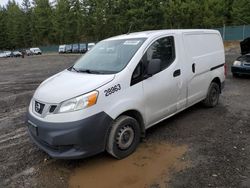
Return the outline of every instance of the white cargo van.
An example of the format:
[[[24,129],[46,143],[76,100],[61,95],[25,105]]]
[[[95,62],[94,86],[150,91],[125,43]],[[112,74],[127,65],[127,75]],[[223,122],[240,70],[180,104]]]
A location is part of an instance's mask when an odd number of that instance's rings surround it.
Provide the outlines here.
[[[31,50],[32,54],[37,55],[42,55],[42,50],[41,52],[40,48],[30,48],[30,52]]]
[[[88,51],[92,49],[95,45],[95,43],[88,43]]]
[[[113,37],[100,42],[89,52],[78,60],[75,65],[45,80],[37,89],[31,101],[27,117],[30,136],[37,145],[51,156],[55,158],[72,159],[90,156],[106,150],[110,154],[119,159],[126,157],[134,151],[148,128],[169,117],[201,101],[208,107],[213,107],[218,104],[219,96],[223,87],[225,78],[225,72],[224,68],[225,62],[223,43],[219,32],[214,30],[159,30],[134,33]]]
[[[61,53],[66,53],[66,45],[59,45],[58,53],[60,54]]]

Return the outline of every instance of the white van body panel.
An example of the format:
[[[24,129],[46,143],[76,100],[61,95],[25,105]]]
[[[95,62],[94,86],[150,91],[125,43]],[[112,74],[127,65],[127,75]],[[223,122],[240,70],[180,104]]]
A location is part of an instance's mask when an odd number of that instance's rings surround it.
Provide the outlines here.
[[[120,74],[116,75],[115,79],[111,82],[100,88],[98,90],[100,94],[100,101],[101,106],[109,106],[109,108],[102,109],[113,118],[111,119],[116,119],[118,116],[127,111],[131,110],[135,110],[139,112],[144,118],[145,116],[144,108],[145,108],[144,104],[145,100],[143,96],[143,89],[142,82],[141,82],[137,84],[132,87],[130,85],[130,79],[126,79],[132,76],[132,72],[127,68]],[[106,97],[104,92],[106,89],[118,84],[120,84],[121,88],[121,90],[107,97]]]
[[[114,78],[114,75],[96,75],[84,73],[80,74],[75,72],[71,72],[67,70],[65,70],[58,74],[54,77],[50,78],[40,85],[39,90],[39,92],[35,92],[34,97],[36,99],[42,101],[40,102],[55,103],[60,103],[73,97],[74,96],[75,97],[89,92],[104,85],[109,82]],[[74,77],[74,79],[71,78]],[[56,85],[57,87],[54,86]]]
[[[214,31],[205,32],[193,32],[183,33],[183,43],[186,50],[184,55],[185,55],[187,59],[186,63],[189,65],[185,66],[190,68],[184,71],[187,72],[189,78],[188,91],[188,105],[192,105],[198,101],[203,100],[206,96],[208,87],[213,79],[214,78],[213,71],[210,70],[211,68],[225,63],[224,49],[221,37],[219,33]],[[225,79],[223,75],[217,76],[223,81]],[[195,68],[195,73],[190,69],[194,64]],[[219,71],[224,74],[223,67],[221,67],[222,71]]]

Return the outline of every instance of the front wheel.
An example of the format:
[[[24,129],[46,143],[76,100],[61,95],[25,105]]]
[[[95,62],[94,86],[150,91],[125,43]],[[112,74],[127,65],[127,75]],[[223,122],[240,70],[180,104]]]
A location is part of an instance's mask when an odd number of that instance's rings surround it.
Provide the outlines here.
[[[110,132],[106,148],[107,152],[113,156],[118,159],[122,159],[133,153],[137,147],[140,141],[141,132],[140,129],[139,124],[136,119],[133,118],[128,116],[123,115],[116,119],[113,124]]]
[[[220,88],[218,84],[214,82],[212,82],[209,87],[206,99],[203,102],[203,104],[207,107],[215,107],[218,103],[219,102]]]

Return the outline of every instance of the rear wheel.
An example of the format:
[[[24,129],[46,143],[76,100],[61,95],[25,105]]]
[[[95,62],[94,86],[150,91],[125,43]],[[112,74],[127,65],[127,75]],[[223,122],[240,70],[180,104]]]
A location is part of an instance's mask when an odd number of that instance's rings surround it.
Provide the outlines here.
[[[215,107],[218,103],[219,102],[220,88],[218,84],[214,82],[213,81],[210,85],[207,95],[206,99],[203,102],[203,104],[207,107]]]
[[[140,141],[140,136],[141,134],[139,124],[134,118],[127,116],[123,115],[116,119],[113,124],[110,132],[106,149],[108,153],[109,153],[113,156],[118,159],[121,159],[126,157],[134,152],[138,145]]]

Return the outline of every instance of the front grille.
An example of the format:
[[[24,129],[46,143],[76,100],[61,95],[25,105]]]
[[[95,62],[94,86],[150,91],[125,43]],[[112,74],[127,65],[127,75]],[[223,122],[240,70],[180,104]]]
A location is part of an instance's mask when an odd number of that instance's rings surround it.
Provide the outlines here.
[[[49,111],[51,113],[53,113],[55,110],[57,106],[55,105],[51,105]]]
[[[35,105],[34,108],[37,113],[42,114],[43,110],[44,110],[45,104],[35,101]]]

